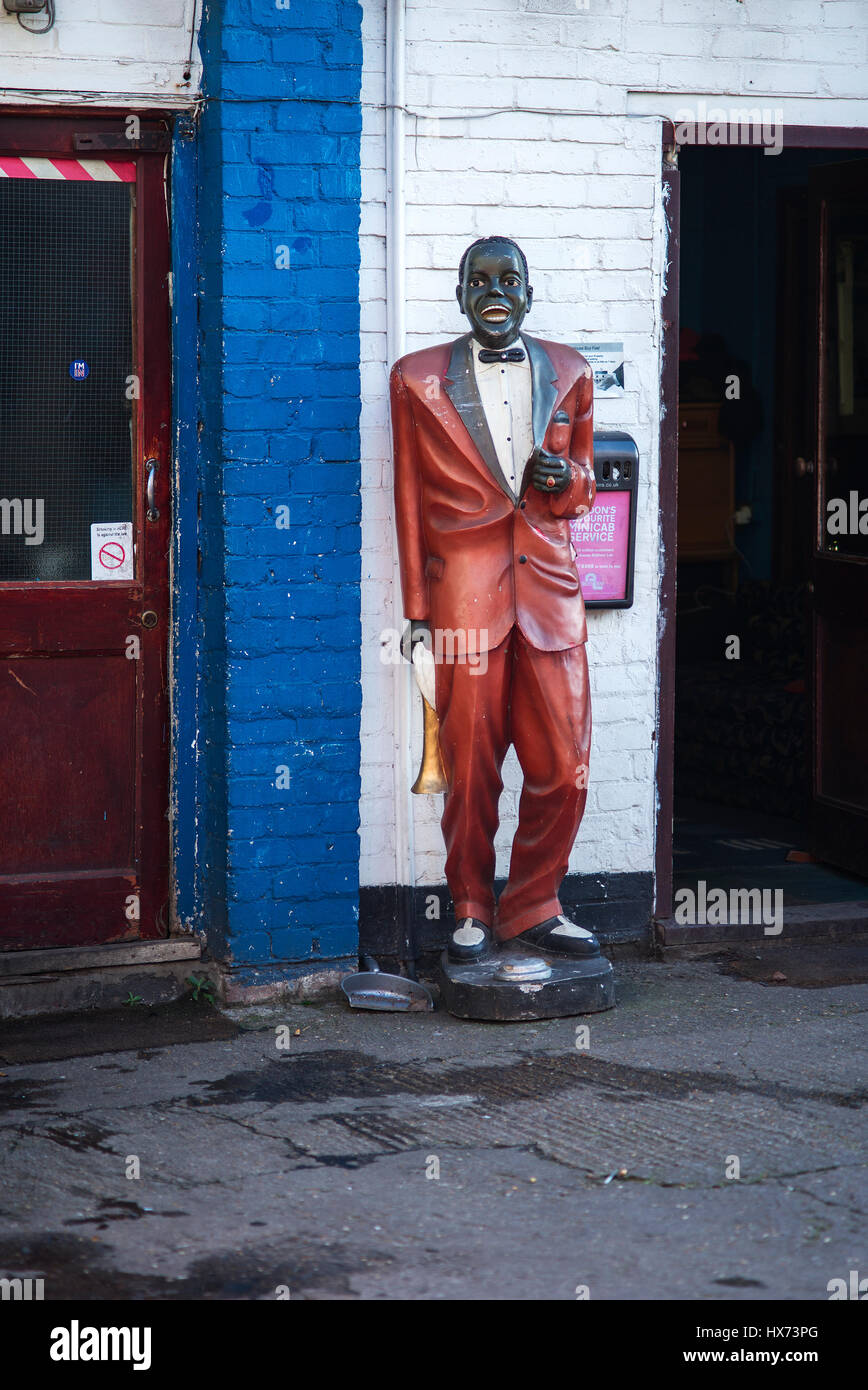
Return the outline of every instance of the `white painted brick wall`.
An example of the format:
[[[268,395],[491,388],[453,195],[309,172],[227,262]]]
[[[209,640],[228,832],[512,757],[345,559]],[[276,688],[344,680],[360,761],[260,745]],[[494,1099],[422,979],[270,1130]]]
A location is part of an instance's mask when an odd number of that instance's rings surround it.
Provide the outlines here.
[[[634,608],[591,613],[588,618],[594,730],[588,808],[570,864],[573,871],[649,871],[654,863],[657,650],[660,303],[665,248],[660,189],[660,117],[703,97],[708,105],[783,106],[786,119],[806,124],[868,125],[868,2],[848,0],[590,0],[586,11],[571,0],[477,0],[473,7],[409,0],[407,22],[407,144],[407,351],[459,335],[467,327],[454,302],[457,259],[477,235],[502,230],[523,243],[537,293],[528,331],[568,342],[583,337],[624,339],[627,359],[626,397],[597,405],[596,425],[627,428],[637,439],[642,460]],[[382,627],[391,623],[392,530],[388,425],[384,251],[384,0],[365,0],[362,299],[377,310],[365,313],[362,358],[364,645],[376,654]],[[377,884],[395,880],[394,685],[391,671],[375,659],[364,662],[362,842],[362,883]],[[440,798],[413,798],[417,882],[443,882]],[[499,872],[506,872],[521,776],[510,753],[498,840]],[[414,759],[421,750],[421,721],[415,700]]]
[[[0,102],[20,104],[46,98],[53,102],[81,100],[128,107],[187,105],[200,86],[201,70],[197,46],[193,45],[189,80],[185,80],[196,0],[98,0],[83,4],[81,0],[55,0],[56,21],[53,29],[44,35],[27,33],[14,16],[0,8]],[[40,15],[24,21],[42,23]]]

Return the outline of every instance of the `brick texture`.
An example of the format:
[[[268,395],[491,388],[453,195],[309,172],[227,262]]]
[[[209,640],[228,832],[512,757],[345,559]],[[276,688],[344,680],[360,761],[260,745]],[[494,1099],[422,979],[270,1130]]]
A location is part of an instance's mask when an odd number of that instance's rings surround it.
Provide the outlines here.
[[[201,65],[193,28],[194,16],[203,6],[195,0],[149,0],[143,5],[124,0],[100,0],[84,6],[65,0],[57,0],[55,26],[43,36],[25,32],[14,16],[0,9],[0,86],[3,102],[14,102],[26,93],[44,93],[49,100],[82,94],[98,96],[105,105],[143,106],[188,104],[199,89]]]
[[[477,235],[500,231],[519,239],[529,257],[536,297],[527,330],[557,339],[624,340],[627,361],[625,398],[597,404],[596,425],[626,428],[638,439],[641,462],[634,608],[591,613],[588,623],[594,723],[588,810],[570,865],[574,872],[649,871],[654,864],[659,521],[657,492],[661,340],[660,303],[666,264],[660,186],[661,116],[704,96],[708,105],[784,106],[784,119],[809,124],[868,125],[868,8],[842,0],[587,0],[485,0],[472,8],[410,0],[407,16],[407,351],[456,336],[467,328],[454,300],[457,259]],[[396,878],[396,800],[394,778],[395,681],[379,658],[382,629],[394,621],[385,323],[385,169],[383,4],[365,5],[362,160],[363,618],[362,883],[380,885]],[[438,799],[414,798],[416,876],[420,884],[444,880]],[[515,822],[519,771],[511,756],[505,771],[498,872],[504,875]],[[421,748],[421,722],[415,698],[414,755]]]
[[[206,65],[207,116],[219,156],[203,163],[204,217],[220,250],[216,321],[205,335],[204,353],[214,397],[207,444],[223,480],[204,528],[204,546],[220,563],[202,579],[214,602],[222,594],[223,666],[214,672],[222,701],[222,728],[215,727],[216,799],[226,798],[226,928],[231,961],[248,966],[353,955],[357,948],[360,687],[359,308],[358,299],[360,8],[352,3],[323,4],[294,0],[289,9],[229,0],[213,18],[207,53],[219,42],[220,59]]]

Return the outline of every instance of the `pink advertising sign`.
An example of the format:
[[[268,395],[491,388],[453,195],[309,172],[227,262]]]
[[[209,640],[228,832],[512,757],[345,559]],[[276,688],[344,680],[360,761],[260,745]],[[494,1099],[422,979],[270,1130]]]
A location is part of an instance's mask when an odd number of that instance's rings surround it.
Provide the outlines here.
[[[627,595],[630,518],[630,492],[614,491],[599,491],[594,506],[589,514],[570,523],[572,539],[577,558],[576,562],[583,595],[586,601],[624,600]]]

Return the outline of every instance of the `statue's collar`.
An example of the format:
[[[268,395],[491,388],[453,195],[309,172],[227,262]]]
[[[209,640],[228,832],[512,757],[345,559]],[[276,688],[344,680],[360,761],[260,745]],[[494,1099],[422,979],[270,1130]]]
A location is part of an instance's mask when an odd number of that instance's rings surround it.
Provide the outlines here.
[[[444,378],[446,393],[462,420],[472,440],[492,474],[510,496],[514,495],[501,471],[475,380],[472,351],[473,334],[467,333],[453,343],[448,366]],[[536,448],[541,446],[557,397],[557,371],[542,343],[528,335],[521,335],[521,340],[527,352],[531,370],[533,435]]]

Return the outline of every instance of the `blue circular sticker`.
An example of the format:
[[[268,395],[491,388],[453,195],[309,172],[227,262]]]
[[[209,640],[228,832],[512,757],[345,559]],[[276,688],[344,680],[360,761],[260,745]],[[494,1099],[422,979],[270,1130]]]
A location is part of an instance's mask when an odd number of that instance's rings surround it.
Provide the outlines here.
[[[69,373],[72,378],[78,380],[84,380],[89,374],[89,365],[83,360],[76,360],[70,363],[69,369]]]

